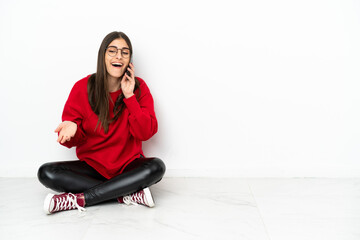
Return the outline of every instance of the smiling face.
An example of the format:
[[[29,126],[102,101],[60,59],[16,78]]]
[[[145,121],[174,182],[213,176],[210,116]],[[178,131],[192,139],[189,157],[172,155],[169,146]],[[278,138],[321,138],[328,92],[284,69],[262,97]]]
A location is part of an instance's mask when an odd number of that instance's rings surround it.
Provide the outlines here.
[[[111,55],[111,52],[115,54],[114,50],[108,49],[106,50],[105,57],[105,63],[108,75],[108,78],[113,78],[118,79],[123,76],[124,72],[125,73],[130,61],[130,53],[128,58],[124,58],[121,53],[120,49],[126,48],[129,49],[129,47],[124,39],[120,38],[114,40],[110,43],[108,47],[115,47],[120,50],[113,57],[108,54],[109,52]]]

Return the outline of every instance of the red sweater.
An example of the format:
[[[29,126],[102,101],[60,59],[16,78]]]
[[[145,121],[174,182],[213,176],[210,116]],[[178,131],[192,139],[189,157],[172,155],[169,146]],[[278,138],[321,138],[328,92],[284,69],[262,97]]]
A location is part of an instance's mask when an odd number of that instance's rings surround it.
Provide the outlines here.
[[[88,100],[87,84],[90,74],[74,84],[64,108],[62,116],[62,121],[70,121],[75,122],[78,126],[75,136],[69,141],[61,144],[69,148],[76,146],[76,153],[79,160],[84,161],[98,171],[100,174],[109,179],[121,173],[127,165],[142,154],[144,156],[142,149],[142,141],[145,141],[152,137],[158,130],[158,125],[154,109],[154,102],[149,89],[143,79],[136,77],[140,83],[141,94],[139,101],[135,98],[138,93],[138,89],[134,91],[134,95],[128,99],[124,98],[125,105],[121,114],[117,120],[109,125],[109,129],[106,135],[103,128],[99,131],[101,122],[94,133],[94,130],[98,121],[98,117],[92,110]],[[114,103],[121,92],[121,89],[117,91],[109,93]],[[114,106],[109,97],[110,117],[114,117],[113,110]]]

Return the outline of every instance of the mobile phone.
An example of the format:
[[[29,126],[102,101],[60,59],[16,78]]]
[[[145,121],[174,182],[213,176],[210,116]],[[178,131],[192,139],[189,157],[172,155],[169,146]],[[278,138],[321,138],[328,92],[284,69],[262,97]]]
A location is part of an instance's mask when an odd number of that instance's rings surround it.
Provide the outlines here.
[[[131,76],[131,74],[129,70],[127,70],[125,74],[127,74],[130,78]],[[132,56],[131,56],[129,64],[132,63]]]
[[[126,72],[126,76],[127,74],[130,78],[131,76],[131,74],[129,70],[127,70]]]

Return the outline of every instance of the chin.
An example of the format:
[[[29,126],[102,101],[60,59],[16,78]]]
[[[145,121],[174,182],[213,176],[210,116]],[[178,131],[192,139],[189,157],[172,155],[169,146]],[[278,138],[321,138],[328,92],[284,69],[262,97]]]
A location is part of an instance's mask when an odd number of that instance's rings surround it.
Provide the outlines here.
[[[118,78],[122,77],[124,75],[121,73],[117,73],[115,74],[109,74],[111,77]]]

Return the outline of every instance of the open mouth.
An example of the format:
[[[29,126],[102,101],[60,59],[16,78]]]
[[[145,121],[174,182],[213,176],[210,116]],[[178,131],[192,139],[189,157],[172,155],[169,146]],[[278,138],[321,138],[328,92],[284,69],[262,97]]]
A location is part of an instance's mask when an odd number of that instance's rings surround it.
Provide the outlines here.
[[[118,63],[112,63],[112,66],[117,68],[121,68],[123,65],[124,64]]]

